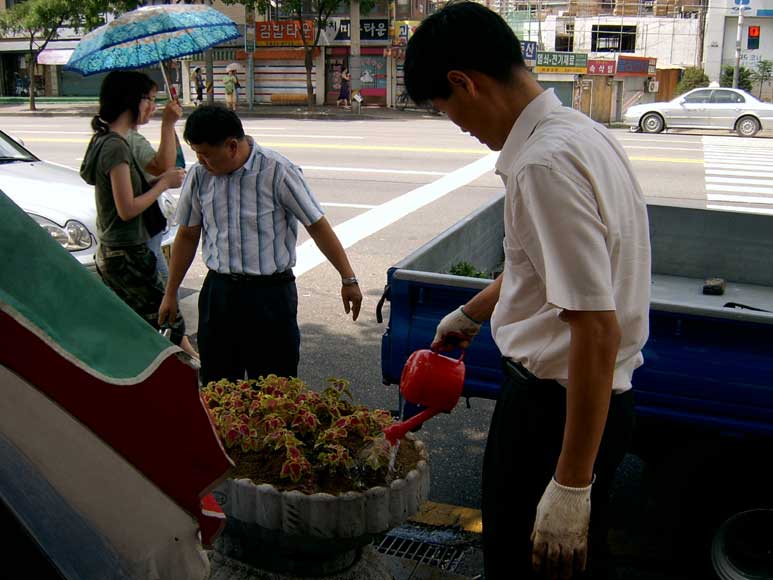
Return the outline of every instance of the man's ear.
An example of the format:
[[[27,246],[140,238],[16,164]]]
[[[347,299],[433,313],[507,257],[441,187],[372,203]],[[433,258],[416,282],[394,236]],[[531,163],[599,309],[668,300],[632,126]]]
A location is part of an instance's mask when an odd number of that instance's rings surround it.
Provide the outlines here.
[[[465,92],[472,96],[476,96],[478,89],[473,79],[467,73],[457,70],[452,70],[447,73],[447,79],[453,91],[457,89]]]

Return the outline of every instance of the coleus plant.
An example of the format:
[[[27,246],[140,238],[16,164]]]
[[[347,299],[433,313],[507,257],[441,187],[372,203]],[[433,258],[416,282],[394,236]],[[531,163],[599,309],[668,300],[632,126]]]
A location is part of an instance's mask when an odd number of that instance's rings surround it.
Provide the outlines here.
[[[270,376],[257,380],[231,382],[224,380],[208,384],[201,393],[223,443],[239,463],[243,459],[251,456],[269,483],[285,482],[285,487],[311,492],[318,491],[327,482],[348,480],[352,490],[367,488],[374,479],[386,481],[391,453],[391,446],[382,431],[392,423],[391,415],[385,410],[370,410],[352,403],[348,380],[330,379],[326,388],[320,393],[311,390],[299,379]]]

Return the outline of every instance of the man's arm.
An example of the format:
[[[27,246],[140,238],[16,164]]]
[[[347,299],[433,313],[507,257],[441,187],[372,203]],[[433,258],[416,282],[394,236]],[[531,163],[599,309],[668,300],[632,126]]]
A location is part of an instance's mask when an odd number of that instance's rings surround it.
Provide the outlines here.
[[[339,273],[342,279],[353,278],[354,273],[344,249],[334,231],[324,216],[316,222],[306,228],[309,234],[319,249]],[[341,293],[346,313],[352,312],[353,320],[357,320],[362,302],[362,294],[357,284],[342,285]]]
[[[169,269],[169,274],[164,297],[159,309],[159,325],[168,320],[175,320],[177,313],[177,292],[196,254],[201,233],[201,226],[184,226],[180,225],[173,244]]]
[[[466,304],[463,307],[465,314],[478,321],[482,322],[490,319],[492,315],[497,302],[498,302],[502,283],[502,273],[494,281],[476,295]]]
[[[593,467],[600,444],[608,414],[614,370],[621,338],[621,331],[614,311],[572,311],[564,310],[560,318],[569,324],[571,331],[569,358],[569,382],[567,390],[567,411],[562,448],[555,474],[557,482],[570,487],[581,487],[589,485],[593,478]]]

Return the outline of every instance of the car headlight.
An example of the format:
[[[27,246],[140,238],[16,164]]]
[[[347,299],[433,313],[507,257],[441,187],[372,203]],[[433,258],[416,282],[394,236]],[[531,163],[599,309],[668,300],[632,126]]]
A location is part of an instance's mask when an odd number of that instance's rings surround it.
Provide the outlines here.
[[[92,237],[86,226],[77,220],[68,220],[63,227],[50,220],[34,214],[29,214],[34,220],[68,251],[75,251],[87,249],[92,245]]]

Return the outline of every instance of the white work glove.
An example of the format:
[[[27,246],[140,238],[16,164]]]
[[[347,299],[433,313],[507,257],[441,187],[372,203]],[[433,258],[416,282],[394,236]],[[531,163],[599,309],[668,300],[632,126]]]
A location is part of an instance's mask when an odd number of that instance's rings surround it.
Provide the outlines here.
[[[565,580],[580,572],[585,570],[587,558],[588,534],[590,515],[590,498],[592,484],[582,488],[564,487],[552,477],[537,507],[535,522],[531,538],[533,544],[532,557],[532,568],[544,577],[552,579],[558,578]]]
[[[447,351],[457,347],[465,350],[469,345],[471,341],[479,332],[481,327],[481,323],[473,319],[463,312],[462,306],[445,316],[440,322],[437,327],[435,336],[432,343],[432,349],[436,350]]]

